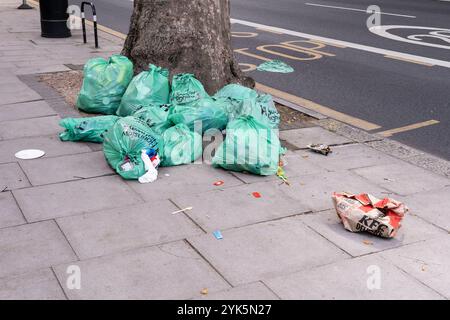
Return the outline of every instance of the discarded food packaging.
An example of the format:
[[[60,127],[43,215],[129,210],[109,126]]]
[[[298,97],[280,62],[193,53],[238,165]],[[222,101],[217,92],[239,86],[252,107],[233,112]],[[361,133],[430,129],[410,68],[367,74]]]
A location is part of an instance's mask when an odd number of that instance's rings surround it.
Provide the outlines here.
[[[401,226],[401,222],[408,209],[403,203],[390,198],[379,199],[369,194],[362,194],[356,195],[349,193],[340,193],[334,192],[332,197],[336,210],[338,216],[346,229],[352,232],[368,232],[374,235],[386,238],[394,238]]]
[[[327,156],[328,154],[332,152],[331,148],[327,145],[321,144],[311,144],[306,146],[314,152],[320,153]]]

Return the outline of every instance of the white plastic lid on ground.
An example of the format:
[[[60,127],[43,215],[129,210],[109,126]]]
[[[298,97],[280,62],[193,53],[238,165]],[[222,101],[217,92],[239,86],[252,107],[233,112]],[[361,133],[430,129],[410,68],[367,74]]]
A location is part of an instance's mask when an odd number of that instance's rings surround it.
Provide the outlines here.
[[[15,156],[16,158],[26,160],[36,159],[41,157],[45,155],[45,152],[41,150],[35,149],[25,149],[27,150],[22,150],[16,153]]]

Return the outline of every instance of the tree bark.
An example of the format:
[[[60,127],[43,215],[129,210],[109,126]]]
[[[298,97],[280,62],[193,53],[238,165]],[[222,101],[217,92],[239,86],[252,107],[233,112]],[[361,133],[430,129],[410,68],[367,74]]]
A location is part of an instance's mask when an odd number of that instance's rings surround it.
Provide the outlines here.
[[[229,0],[135,0],[129,32],[122,53],[134,62],[135,73],[148,69],[149,63],[170,69],[172,75],[179,73],[193,73],[203,84],[208,93],[212,94],[225,85],[231,83],[238,83],[250,87],[254,87],[254,80],[244,75],[234,57],[231,42],[230,5]]]

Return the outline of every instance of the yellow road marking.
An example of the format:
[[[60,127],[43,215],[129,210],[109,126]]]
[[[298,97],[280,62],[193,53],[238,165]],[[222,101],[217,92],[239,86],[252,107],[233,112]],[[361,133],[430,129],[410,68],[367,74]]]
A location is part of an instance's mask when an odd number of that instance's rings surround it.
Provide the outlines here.
[[[273,60],[259,55],[257,55],[246,51],[250,49],[248,48],[242,48],[240,49],[236,49],[233,51],[250,57],[251,57],[265,61],[271,61]]]
[[[401,127],[384,131],[382,132],[381,132],[376,133],[385,137],[389,137],[395,134],[412,130],[432,125],[440,123],[439,121],[435,120],[430,120],[426,121]]]
[[[109,28],[102,25],[97,24],[98,31],[99,30],[112,35],[124,40],[128,37],[124,34]],[[93,26],[93,22],[86,19],[86,24],[90,26]]]
[[[263,28],[255,28],[258,30],[270,33],[281,35],[284,33],[276,31],[275,31]]]
[[[250,38],[257,37],[258,35],[258,33],[250,32],[233,32],[231,33],[232,37],[239,38]]]
[[[311,51],[295,48],[292,46],[279,45],[275,44],[276,45],[268,45],[258,46],[256,49],[267,53],[280,56],[289,59],[300,61],[307,61],[316,60],[322,58],[322,55]],[[268,49],[266,48],[281,48],[283,49],[295,51],[303,54],[310,57],[297,57],[280,52]]]
[[[300,97],[269,87],[259,83],[256,84],[256,89],[268,93],[272,95],[283,99],[290,102],[306,108],[320,113],[340,121],[351,125],[368,131],[377,129],[382,128],[378,125],[346,114],[334,110],[330,108]]]
[[[398,57],[386,55],[383,57],[397,60],[404,61],[406,62],[413,63],[430,67],[435,66],[432,64],[428,63],[414,60]]]
[[[257,69],[257,66],[253,64],[241,63],[239,63],[240,66],[247,67],[247,69],[241,69],[242,72],[248,72],[253,71]]]
[[[326,45],[312,40],[295,40],[297,41],[292,41],[282,42],[281,45],[282,45],[302,50],[306,50],[320,55],[330,56],[331,57],[336,56],[333,54],[317,50],[322,49],[326,47]],[[296,43],[308,43],[316,45],[316,47],[310,47],[312,48],[305,47],[295,44]]]

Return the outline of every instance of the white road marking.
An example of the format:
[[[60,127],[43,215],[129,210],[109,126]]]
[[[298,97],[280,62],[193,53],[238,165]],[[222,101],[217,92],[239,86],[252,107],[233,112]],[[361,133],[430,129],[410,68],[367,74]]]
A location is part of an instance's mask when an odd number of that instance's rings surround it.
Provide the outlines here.
[[[394,25],[383,25],[369,28],[369,31],[377,35],[393,40],[405,42],[415,44],[450,50],[450,33],[450,29],[446,29],[429,27],[414,26]],[[427,30],[429,34],[420,34],[410,35],[406,38],[393,34],[388,31],[392,29],[404,29],[423,30]],[[429,38],[438,39],[444,42],[449,43],[449,45],[443,45],[424,41],[424,39]]]
[[[367,13],[367,11],[366,10],[353,8],[343,7],[333,6],[325,5],[310,3],[305,3],[305,5],[321,7],[337,9],[345,10],[362,12]],[[380,14],[394,16],[409,18],[416,18],[416,16],[407,15],[390,13],[380,12]]]
[[[232,23],[236,23],[255,28],[263,28],[289,35],[320,41],[325,43],[329,43],[333,45],[346,47],[373,53],[395,57],[407,60],[412,60],[447,68],[450,68],[450,62],[442,60],[430,58],[425,57],[411,54],[403,53],[391,50],[383,49],[375,47],[348,42],[314,35],[290,30],[261,24],[242,20],[235,19],[231,19]]]

